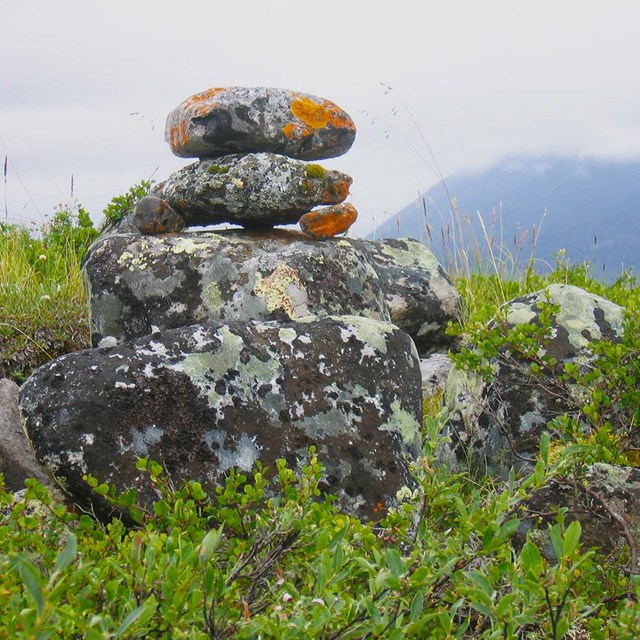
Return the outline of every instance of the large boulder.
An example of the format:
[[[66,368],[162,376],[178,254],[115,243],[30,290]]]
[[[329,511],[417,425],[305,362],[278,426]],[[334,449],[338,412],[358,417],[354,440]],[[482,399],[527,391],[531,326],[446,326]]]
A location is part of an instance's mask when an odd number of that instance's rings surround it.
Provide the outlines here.
[[[167,119],[165,137],[175,156],[209,158],[230,154],[258,152],[271,152],[305,160],[329,158],[345,154],[355,140],[356,127],[349,115],[331,101],[307,94],[282,89],[259,87],[225,87],[210,89],[189,97],[170,113]]]
[[[447,381],[446,399],[450,415],[446,436],[450,436],[451,444],[442,446],[443,457],[450,466],[472,467],[499,476],[505,476],[511,467],[530,469],[539,449],[539,440],[549,421],[565,413],[575,413],[582,402],[570,385],[559,383],[557,377],[567,362],[583,368],[593,361],[592,342],[601,339],[620,340],[623,334],[623,309],[610,301],[574,286],[555,284],[545,289],[511,301],[504,306],[501,323],[505,331],[519,324],[540,324],[540,315],[547,304],[556,305],[559,311],[552,320],[550,336],[540,348],[539,355],[551,354],[557,364],[553,373],[541,376],[532,372],[529,363],[514,355],[510,349],[504,347],[492,363],[493,375],[488,381],[478,374],[453,369]]]
[[[315,445],[326,468],[326,489],[338,496],[340,507],[364,519],[379,517],[378,504],[394,505],[397,491],[413,483],[407,465],[420,454],[421,384],[418,354],[409,336],[393,325],[357,316],[306,318],[298,322],[232,322],[218,325],[202,324],[163,332],[111,348],[92,349],[68,354],[38,369],[20,389],[20,407],[37,457],[78,504],[104,515],[109,511],[103,499],[91,491],[82,476],[89,473],[121,490],[134,487],[148,504],[156,497],[153,489],[135,468],[136,458],[146,456],[163,463],[172,481],[195,479],[211,490],[233,466],[250,472],[259,459],[273,472],[277,458],[284,458],[294,467],[300,467],[310,445]]]
[[[445,333],[446,323],[454,317],[460,297],[429,250],[422,244],[409,240],[372,242],[352,239],[333,239],[317,242],[291,231],[280,230],[267,233],[235,231],[189,233],[166,236],[115,235],[103,238],[93,245],[83,265],[89,296],[94,346],[124,341],[148,335],[154,330],[187,326],[201,321],[258,320],[293,320],[308,315],[355,315],[393,322],[412,336],[422,354],[446,348],[452,341]]]

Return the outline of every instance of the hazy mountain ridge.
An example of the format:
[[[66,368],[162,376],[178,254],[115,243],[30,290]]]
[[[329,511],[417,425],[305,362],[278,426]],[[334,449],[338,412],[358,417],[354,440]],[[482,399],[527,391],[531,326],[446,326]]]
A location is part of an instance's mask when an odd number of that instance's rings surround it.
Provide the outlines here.
[[[528,158],[512,157],[485,171],[471,175],[452,176],[444,181],[460,213],[472,222],[476,238],[480,240],[482,234],[476,214],[479,210],[489,231],[495,233],[497,241],[502,237],[508,249],[517,252],[513,237],[520,238],[524,230],[542,227],[536,244],[535,257],[552,264],[554,253],[563,248],[571,262],[591,261],[595,272],[603,270],[608,279],[617,277],[623,267],[640,271],[640,162],[611,162],[599,160],[546,157]],[[417,200],[386,220],[370,237],[413,237],[427,242],[426,221],[430,226],[433,240],[426,243],[442,258],[442,232],[446,236],[452,225],[451,207],[443,183],[438,183],[423,195],[424,202]],[[528,257],[531,250],[531,232],[521,248],[523,257]],[[469,223],[463,223],[464,232],[469,231]]]

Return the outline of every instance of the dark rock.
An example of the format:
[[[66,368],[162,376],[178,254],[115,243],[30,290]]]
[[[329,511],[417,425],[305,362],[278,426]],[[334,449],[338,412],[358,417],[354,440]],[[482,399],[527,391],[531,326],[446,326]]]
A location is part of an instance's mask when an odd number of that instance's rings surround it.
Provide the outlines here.
[[[154,191],[185,219],[187,226],[233,223],[249,227],[261,227],[297,223],[301,216],[317,205],[340,203],[348,196],[351,178],[345,174],[301,161],[270,153],[253,153],[244,156],[232,155],[213,160],[206,160],[189,165],[174,173]]]
[[[493,364],[494,375],[487,383],[478,375],[454,369],[449,376],[446,395],[450,416],[448,434],[452,439],[452,449],[443,448],[443,456],[449,465],[471,466],[498,476],[505,476],[511,467],[528,470],[535,461],[539,448],[539,439],[549,421],[565,413],[574,413],[581,404],[579,397],[571,397],[572,390],[554,381],[555,373],[540,379],[531,372],[529,365],[504,350]],[[539,323],[540,304],[547,302],[559,306],[559,311],[552,324],[552,337],[544,349],[558,361],[558,373],[569,361],[583,368],[593,361],[592,341],[605,338],[619,341],[623,332],[623,311],[618,305],[574,286],[555,284],[543,290],[505,304],[506,328],[525,323]]]
[[[373,242],[343,238],[317,242],[297,233],[282,230],[263,233],[240,231],[189,233],[163,237],[111,236],[96,242],[85,259],[84,269],[89,295],[94,347],[107,336],[117,343],[151,334],[155,328],[162,330],[199,322],[260,319],[295,319],[308,315],[356,315],[391,321],[412,335],[422,353],[432,352],[451,344],[444,327],[453,318],[459,301],[458,294],[427,248],[418,242],[408,241]]]
[[[460,297],[448,276],[431,251],[423,244],[416,240],[408,239],[385,239],[378,241],[353,240],[354,247],[362,247],[369,255],[373,268],[378,276],[392,322],[411,335],[421,356],[448,349],[453,344],[453,339],[445,333],[449,321],[454,321],[459,313]]]
[[[182,230],[185,226],[185,220],[177,213],[164,201],[157,197],[149,195],[138,202],[132,215],[131,222],[140,233],[152,235],[166,233],[174,233]]]
[[[622,557],[628,556],[630,551],[627,533],[636,542],[640,537],[640,468],[617,466],[604,463],[596,463],[587,469],[584,477],[578,482],[569,478],[554,478],[542,489],[536,492],[524,505],[525,509],[521,514],[522,523],[514,541],[517,546],[521,546],[527,536],[537,544],[549,561],[554,562],[558,561],[548,533],[548,526],[555,523],[556,513],[565,509],[566,525],[575,520],[580,521],[582,532],[580,541],[584,549],[595,548],[602,554],[620,556],[623,549]]]
[[[420,454],[420,374],[418,356],[410,337],[393,325],[359,317],[309,318],[299,323],[240,322],[218,325],[198,325],[165,332],[109,349],[93,349],[65,355],[38,369],[20,389],[20,406],[39,461],[46,466],[77,503],[104,515],[109,509],[100,496],[93,494],[81,477],[87,472],[123,490],[134,486],[148,504],[156,494],[135,467],[136,457],[147,456],[162,463],[173,481],[195,479],[211,490],[233,466],[250,472],[259,458],[273,472],[279,457],[299,468],[310,445],[315,445],[326,468],[326,489],[336,494],[342,509],[366,519],[381,517],[373,511],[378,504],[394,505],[396,492],[412,483],[407,465]]]
[[[357,219],[357,211],[354,206],[349,203],[343,203],[328,207],[324,207],[306,214],[300,218],[299,223],[301,230],[306,234],[316,239],[325,239],[333,237],[348,230]]]
[[[259,87],[255,88],[230,87],[210,89],[190,97],[168,115],[165,136],[175,156],[209,158],[238,153],[271,152],[306,160],[328,158],[341,155],[349,149],[355,138],[356,126],[346,112],[330,101],[310,95],[281,89]]]
[[[12,381],[8,379],[0,379],[0,473],[4,476],[5,488],[10,491],[17,491],[23,488],[25,479],[34,478],[46,485],[52,484],[36,460],[23,429],[18,407],[18,386]]]

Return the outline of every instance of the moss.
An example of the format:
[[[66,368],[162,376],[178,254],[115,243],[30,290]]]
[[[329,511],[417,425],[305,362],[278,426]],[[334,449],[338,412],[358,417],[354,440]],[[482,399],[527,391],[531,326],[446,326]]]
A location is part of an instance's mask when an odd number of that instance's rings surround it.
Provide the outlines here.
[[[326,169],[322,166],[318,164],[309,164],[307,168],[306,173],[307,177],[313,179],[323,179],[326,175]]]
[[[229,166],[219,165],[217,165],[213,164],[206,169],[207,173],[216,175],[221,174],[225,174],[229,172]]]

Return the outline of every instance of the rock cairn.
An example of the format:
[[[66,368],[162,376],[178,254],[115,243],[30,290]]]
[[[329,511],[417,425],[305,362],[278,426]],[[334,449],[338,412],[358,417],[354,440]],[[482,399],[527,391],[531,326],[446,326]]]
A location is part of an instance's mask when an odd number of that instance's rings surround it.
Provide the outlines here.
[[[418,241],[333,238],[355,222],[356,209],[345,201],[352,180],[347,175],[326,169],[314,161],[346,153],[355,138],[355,127],[348,115],[331,101],[282,89],[213,89],[189,98],[169,115],[166,133],[173,152],[180,157],[198,156],[199,161],[176,172],[139,203],[122,223],[93,243],[82,265],[88,292],[94,348],[66,355],[38,369],[20,390],[20,407],[36,456],[77,504],[107,517],[112,507],[83,481],[87,472],[123,492],[133,487],[144,501],[152,503],[156,491],[136,468],[136,459],[142,455],[161,462],[175,485],[185,478],[197,480],[212,491],[233,467],[250,473],[258,460],[273,473],[279,458],[300,469],[312,444],[326,467],[325,488],[337,497],[339,507],[365,520],[378,519],[414,486],[409,464],[421,454],[421,391],[420,356],[447,349],[451,339],[444,330],[458,309],[459,295],[431,252]],[[246,229],[181,232],[185,227],[225,222],[240,224]],[[299,221],[302,231],[270,228]]]
[[[232,87],[211,89],[190,97],[168,115],[165,136],[174,154],[180,157],[198,157],[199,161],[174,173],[137,206],[132,222],[144,235],[177,231],[185,227],[227,223],[237,224],[247,228],[261,228],[300,223],[303,232],[314,239],[325,239],[346,231],[357,219],[357,210],[345,201],[352,179],[344,173],[326,169],[314,161],[346,154],[355,139],[356,127],[349,115],[332,102],[310,95],[281,89]],[[330,205],[315,210],[320,205]]]

